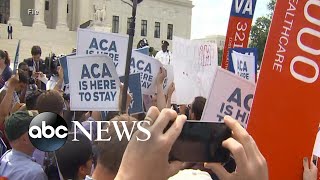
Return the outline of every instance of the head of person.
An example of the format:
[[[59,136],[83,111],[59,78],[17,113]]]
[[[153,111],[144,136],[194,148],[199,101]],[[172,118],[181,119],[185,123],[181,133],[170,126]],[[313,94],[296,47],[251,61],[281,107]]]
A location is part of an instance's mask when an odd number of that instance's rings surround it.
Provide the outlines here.
[[[28,72],[29,70],[28,64],[24,62],[20,62],[22,63],[19,63],[18,68],[20,71]]]
[[[35,149],[35,148],[30,141],[28,133],[30,123],[31,123],[32,119],[36,116],[35,112],[27,111],[17,111],[7,118],[5,122],[5,133],[8,140],[12,148],[16,150],[24,153],[28,155],[32,155],[32,154]]]
[[[33,46],[31,50],[31,54],[34,61],[39,61],[42,53],[42,51],[40,47],[41,46]]]
[[[43,93],[43,91],[39,89],[37,89],[37,90],[33,92],[26,97],[26,106],[27,110],[37,110],[36,106],[37,104],[37,100],[39,96]]]
[[[40,95],[37,100],[36,107],[39,113],[46,112],[52,112],[58,114],[63,117],[64,100],[62,96],[58,91],[52,90],[47,90]]]
[[[118,138],[117,133],[114,126],[108,126],[109,133],[102,133],[102,139],[106,139],[111,138],[110,141],[106,142],[101,141],[97,142],[97,151],[98,155],[97,164],[95,171],[93,174],[93,179],[95,174],[99,175],[103,174],[104,179],[114,179],[120,167],[121,161],[127,146],[129,142],[125,135],[120,141]],[[138,130],[136,124],[133,122],[138,120],[130,116],[126,115],[121,115],[114,118],[109,122],[117,122],[120,132],[123,132],[124,128],[120,122],[125,120],[128,131],[133,133]],[[105,130],[108,127],[104,127]]]
[[[19,78],[19,82],[15,88],[15,89],[16,92],[20,92],[27,87],[29,80],[29,78],[27,74],[22,72],[18,72]]]
[[[0,68],[3,68],[7,66],[10,66],[10,60],[7,52],[2,50],[0,50]]]
[[[56,153],[57,162],[59,166],[59,169],[63,178],[66,179],[80,180],[85,179],[86,175],[90,175],[91,173],[92,166],[93,162],[92,153],[93,155],[91,141],[84,135],[79,133],[73,134],[75,133],[69,133],[68,136],[66,143],[58,150],[54,153]],[[76,136],[76,138],[80,141],[73,141],[74,136]]]
[[[206,98],[199,96],[200,97],[196,97],[191,105],[190,110],[190,120],[200,120],[202,116],[203,111],[205,106],[206,100]]]
[[[163,52],[167,52],[168,50],[169,43],[168,42],[164,40],[163,42],[162,40],[162,50]]]

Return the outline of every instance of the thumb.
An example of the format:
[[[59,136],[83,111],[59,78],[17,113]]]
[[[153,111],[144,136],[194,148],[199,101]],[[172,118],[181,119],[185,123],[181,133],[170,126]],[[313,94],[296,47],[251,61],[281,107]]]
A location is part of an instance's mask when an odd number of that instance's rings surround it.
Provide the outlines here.
[[[305,157],[304,156],[303,163],[304,170],[309,170],[309,166],[308,159],[309,158]]]
[[[184,168],[184,163],[183,163],[179,161],[174,161],[170,163],[169,166],[168,174],[168,178],[173,176],[179,172],[180,170]]]
[[[217,175],[219,179],[229,179],[226,177],[230,176],[230,175],[223,166],[219,163],[205,163],[204,166],[205,168],[210,169]]]

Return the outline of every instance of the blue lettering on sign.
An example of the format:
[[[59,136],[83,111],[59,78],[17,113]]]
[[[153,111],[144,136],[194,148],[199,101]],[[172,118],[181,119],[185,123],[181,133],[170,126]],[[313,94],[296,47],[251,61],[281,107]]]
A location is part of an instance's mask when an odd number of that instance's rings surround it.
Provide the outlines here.
[[[233,2],[231,10],[231,16],[235,16],[239,17],[248,18],[252,19],[254,14],[256,4],[256,0],[233,0]]]
[[[104,39],[100,40],[99,44],[96,38],[93,38],[90,44],[89,49],[92,49],[104,51],[108,51],[111,52],[109,51],[117,52],[117,49],[115,41],[111,41],[110,45],[108,45],[108,40]],[[93,54],[93,51],[87,51],[87,54]],[[102,54],[101,52],[100,54]]]
[[[131,58],[131,62],[130,65],[132,69],[136,69],[140,71],[141,72],[147,73],[151,74],[152,70],[151,69],[151,65],[150,63],[146,63],[142,60],[138,60],[137,62],[134,58]],[[134,72],[135,74],[135,71]]]
[[[100,78],[108,77],[112,78],[112,76],[108,67],[106,63],[103,63],[102,71],[98,68],[100,67],[99,64],[95,64],[97,63],[93,64],[92,63],[90,70],[92,71],[89,71],[87,65],[85,64],[83,64],[82,70],[81,79],[87,78],[90,79],[91,77],[96,78]],[[101,73],[99,72],[100,70],[101,72]]]

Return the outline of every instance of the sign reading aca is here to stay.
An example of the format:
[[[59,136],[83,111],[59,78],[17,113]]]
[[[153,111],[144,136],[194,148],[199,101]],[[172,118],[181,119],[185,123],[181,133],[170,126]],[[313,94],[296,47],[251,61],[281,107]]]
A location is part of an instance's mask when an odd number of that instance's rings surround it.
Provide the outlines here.
[[[254,95],[255,88],[255,84],[241,77],[226,70],[221,68],[217,68],[208,99],[204,109],[203,114],[201,121],[217,122],[222,123],[224,116],[228,115],[238,120],[243,127],[247,127],[249,117]]]

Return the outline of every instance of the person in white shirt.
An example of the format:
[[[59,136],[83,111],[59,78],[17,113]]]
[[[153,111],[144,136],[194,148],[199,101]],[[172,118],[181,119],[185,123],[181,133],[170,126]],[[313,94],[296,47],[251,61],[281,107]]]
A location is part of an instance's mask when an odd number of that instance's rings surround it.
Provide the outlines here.
[[[155,59],[159,60],[163,65],[170,65],[170,64],[172,60],[172,55],[170,51],[168,49],[169,43],[166,41],[162,41],[162,50],[160,51],[156,54]]]

